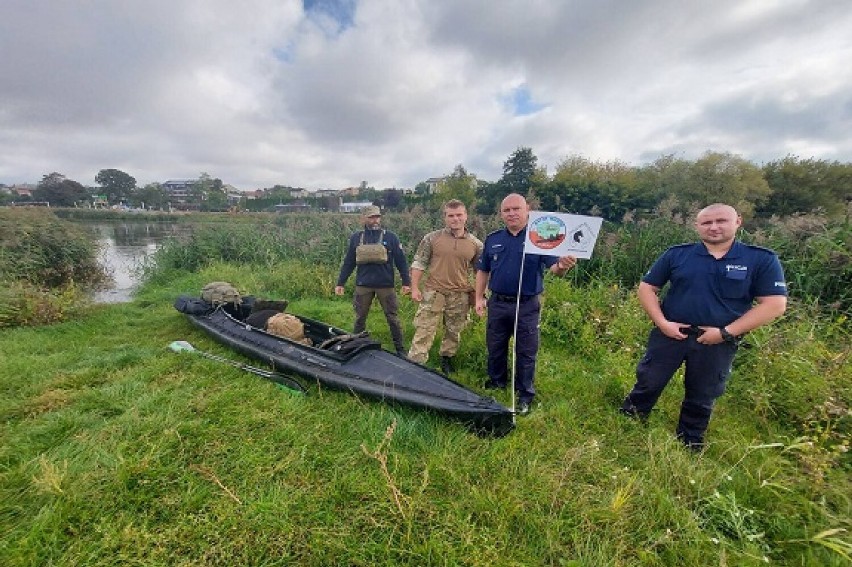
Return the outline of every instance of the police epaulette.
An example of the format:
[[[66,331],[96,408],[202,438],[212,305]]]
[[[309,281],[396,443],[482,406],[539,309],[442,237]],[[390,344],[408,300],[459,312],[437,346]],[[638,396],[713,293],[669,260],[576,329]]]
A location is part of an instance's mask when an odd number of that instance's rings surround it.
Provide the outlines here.
[[[749,248],[766,252],[775,255],[776,253],[774,250],[761,246],[750,244],[744,243],[740,243]]]
[[[688,243],[683,243],[675,245],[673,245],[669,247],[670,249],[688,247],[694,246],[697,243],[693,242],[686,242]]]
[[[506,229],[503,228],[492,231],[485,237],[487,238],[491,236],[501,232]]]

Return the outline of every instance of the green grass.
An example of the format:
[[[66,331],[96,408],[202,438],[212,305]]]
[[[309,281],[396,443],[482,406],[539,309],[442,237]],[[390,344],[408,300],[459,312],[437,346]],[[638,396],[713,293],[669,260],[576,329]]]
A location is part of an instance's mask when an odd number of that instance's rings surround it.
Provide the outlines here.
[[[597,282],[579,288],[564,280],[549,280],[542,322],[543,343],[537,377],[540,404],[504,439],[479,438],[457,423],[426,412],[395,407],[312,385],[308,396],[297,396],[249,373],[201,357],[168,351],[170,341],[182,339],[205,351],[240,359],[196,330],[170,306],[177,293],[197,293],[206,281],[225,280],[261,297],[291,299],[290,309],[349,329],[353,318],[349,299],[332,296],[334,269],[294,261],[261,269],[216,262],[196,273],[174,272],[145,287],[133,304],[98,306],[73,322],[0,331],[0,553],[4,565],[571,565],[579,566],[784,565],[849,565],[852,508],[849,453],[850,403],[849,337],[842,322],[813,318],[806,305],[795,304],[784,320],[751,335],[755,348],[741,352],[728,393],[720,400],[709,431],[710,448],[694,457],[672,438],[683,387],[673,381],[646,426],[621,417],[614,409],[631,384],[649,325],[630,290]],[[484,323],[477,319],[464,331],[456,379],[477,391],[484,379]],[[367,326],[388,348],[392,344],[380,309],[374,308]],[[410,339],[414,306],[403,298],[401,313]]]

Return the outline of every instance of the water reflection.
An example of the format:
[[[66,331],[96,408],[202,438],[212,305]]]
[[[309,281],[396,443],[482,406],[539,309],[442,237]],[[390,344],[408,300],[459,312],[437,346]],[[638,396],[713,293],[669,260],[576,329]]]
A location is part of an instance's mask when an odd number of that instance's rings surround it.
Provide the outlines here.
[[[113,280],[106,288],[93,294],[93,301],[100,303],[118,303],[130,301],[140,279],[140,270],[146,259],[152,255],[167,238],[188,233],[191,229],[186,225],[179,225],[175,223],[154,223],[142,221],[118,221],[114,222],[82,222],[95,233],[100,247],[99,260]]]

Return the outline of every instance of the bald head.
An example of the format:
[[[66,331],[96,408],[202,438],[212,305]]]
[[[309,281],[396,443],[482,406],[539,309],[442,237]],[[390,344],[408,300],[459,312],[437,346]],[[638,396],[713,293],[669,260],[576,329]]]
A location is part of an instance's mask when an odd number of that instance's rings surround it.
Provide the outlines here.
[[[742,218],[732,206],[720,203],[715,203],[700,210],[696,216],[695,227],[700,238],[708,248],[724,249],[726,247],[730,247],[742,222]]]
[[[738,217],[739,215],[734,207],[723,203],[715,203],[705,207],[698,212],[696,217],[699,218],[703,215],[711,214],[720,213],[731,215],[734,217]]]
[[[501,217],[510,233],[516,234],[522,230],[526,225],[529,217],[529,207],[524,197],[516,193],[512,193],[504,198],[501,203],[500,210]]]

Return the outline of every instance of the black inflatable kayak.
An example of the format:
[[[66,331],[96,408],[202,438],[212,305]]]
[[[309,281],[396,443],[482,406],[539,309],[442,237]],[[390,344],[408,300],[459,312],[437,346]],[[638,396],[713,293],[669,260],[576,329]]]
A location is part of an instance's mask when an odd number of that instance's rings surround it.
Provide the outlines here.
[[[275,370],[291,372],[310,378],[329,388],[347,391],[370,398],[434,411],[461,421],[478,433],[499,436],[507,435],[514,427],[513,413],[493,398],[483,396],[429,368],[383,350],[380,344],[364,335],[357,336],[327,324],[293,314],[304,323],[304,333],[314,347],[268,333],[243,321],[238,309],[229,312],[222,308],[199,314],[186,313],[179,299],[175,307],[184,312],[191,322],[208,333],[216,340],[249,357],[271,364]]]

